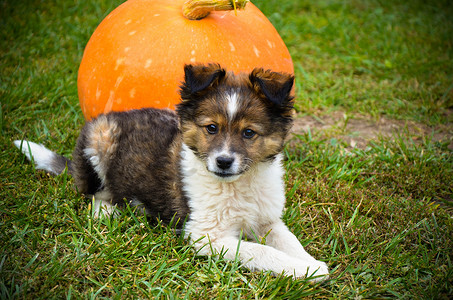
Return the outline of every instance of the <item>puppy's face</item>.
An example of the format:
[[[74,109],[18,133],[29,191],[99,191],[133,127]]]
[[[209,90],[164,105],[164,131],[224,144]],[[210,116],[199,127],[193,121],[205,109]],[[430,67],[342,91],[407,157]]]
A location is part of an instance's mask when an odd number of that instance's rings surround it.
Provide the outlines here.
[[[205,164],[208,171],[219,179],[226,181],[234,181],[256,163],[271,160],[282,150],[285,139],[291,127],[292,119],[293,102],[290,94],[293,83],[293,77],[289,75],[256,69],[252,73],[235,75],[231,73],[227,73],[217,65],[198,66],[188,65],[185,69],[185,81],[181,88],[182,101],[176,109],[180,118],[184,142]]]

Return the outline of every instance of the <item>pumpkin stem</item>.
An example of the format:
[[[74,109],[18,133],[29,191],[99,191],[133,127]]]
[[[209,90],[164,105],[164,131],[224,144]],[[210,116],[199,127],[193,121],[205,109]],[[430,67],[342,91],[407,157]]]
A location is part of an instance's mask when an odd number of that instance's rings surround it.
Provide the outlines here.
[[[223,11],[234,10],[236,13],[236,9],[245,9],[246,3],[250,0],[187,0],[183,5],[182,10],[185,17],[191,20],[199,20],[208,16],[211,11]]]

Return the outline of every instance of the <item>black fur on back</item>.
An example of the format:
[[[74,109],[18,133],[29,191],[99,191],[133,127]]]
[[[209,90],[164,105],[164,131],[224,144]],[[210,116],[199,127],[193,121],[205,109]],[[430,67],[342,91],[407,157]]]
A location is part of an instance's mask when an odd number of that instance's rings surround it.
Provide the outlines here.
[[[86,124],[82,129],[77,141],[76,146],[73,152],[73,159],[71,163],[70,171],[76,181],[76,185],[79,192],[88,195],[93,195],[102,189],[102,184],[100,179],[96,173],[92,165],[85,156],[83,152],[84,148],[87,143],[87,130],[88,128]]]
[[[179,171],[179,161],[181,138],[178,122],[178,118],[173,111],[148,108],[123,112],[113,112],[104,116],[108,119],[105,123],[117,128],[116,133],[111,135],[112,147],[107,149],[105,153],[101,153],[103,165],[102,171],[105,175],[105,181],[102,186],[102,181],[85,152],[86,148],[96,146],[97,133],[93,133],[91,128],[106,119],[102,116],[87,123],[81,133],[74,151],[72,168],[76,184],[80,192],[92,194],[98,191],[108,191],[111,195],[111,203],[120,206],[124,206],[124,199],[130,202],[136,200],[142,203],[151,217],[157,217],[166,223],[170,222],[175,215],[179,219],[184,220],[189,211],[182,189]],[[108,149],[114,149],[110,153]],[[106,128],[107,133],[110,128]]]

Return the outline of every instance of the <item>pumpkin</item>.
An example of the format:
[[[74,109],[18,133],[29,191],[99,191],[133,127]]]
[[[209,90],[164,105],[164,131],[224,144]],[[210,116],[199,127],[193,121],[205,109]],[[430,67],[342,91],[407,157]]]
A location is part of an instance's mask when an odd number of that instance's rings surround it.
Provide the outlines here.
[[[173,109],[180,100],[178,90],[184,75],[184,64],[217,62],[228,70],[236,72],[249,72],[257,67],[294,74],[291,57],[282,39],[269,21],[256,6],[244,0],[229,1],[221,0],[188,1],[184,0],[129,0],[112,11],[99,25],[87,43],[79,69],[78,78],[78,95],[82,111],[86,119],[90,119],[102,113],[148,107]]]

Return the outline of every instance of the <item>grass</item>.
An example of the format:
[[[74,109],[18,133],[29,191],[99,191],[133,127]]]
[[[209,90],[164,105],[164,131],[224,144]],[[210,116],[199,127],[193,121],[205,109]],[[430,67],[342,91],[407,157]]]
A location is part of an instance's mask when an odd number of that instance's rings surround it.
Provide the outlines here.
[[[352,148],[334,135],[317,130],[298,133],[286,149],[287,206],[283,218],[311,254],[327,262],[332,271],[330,281],[312,286],[305,281],[249,272],[237,262],[195,256],[189,244],[165,226],[152,226],[128,210],[118,219],[95,220],[91,215],[90,202],[77,194],[72,187],[72,178],[66,174],[55,177],[34,169],[12,145],[12,140],[25,137],[69,156],[84,120],[77,101],[76,75],[84,46],[96,26],[120,1],[25,1],[0,1],[0,188],[0,298],[182,298],[288,298],[362,298],[449,299],[453,293],[452,239],[453,231],[452,207],[453,157],[450,148],[453,99],[453,8],[449,1],[382,1],[348,0],[300,1],[280,0],[254,1],[278,28],[293,57],[297,80],[297,108],[301,114],[324,116],[337,109],[353,117],[357,114],[373,119],[385,118],[415,122],[436,128],[444,125],[448,133],[443,141],[435,141],[428,135],[415,142],[403,128],[394,137],[372,140],[365,149]]]
[[[373,116],[386,115],[400,119],[411,119],[432,124],[445,121],[445,108],[453,105],[453,79],[451,70],[453,66],[452,48],[453,44],[452,32],[453,24],[449,14],[453,9],[451,2],[447,1],[360,1],[324,1],[311,1],[261,1],[263,8],[280,31],[291,52],[298,73],[300,109],[328,110],[332,107],[340,107],[347,111],[362,112]]]

